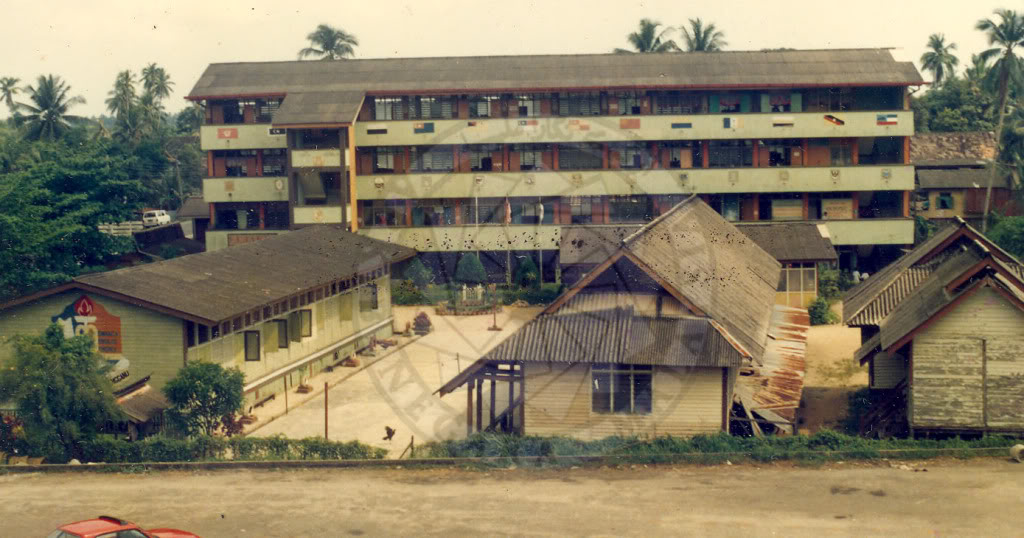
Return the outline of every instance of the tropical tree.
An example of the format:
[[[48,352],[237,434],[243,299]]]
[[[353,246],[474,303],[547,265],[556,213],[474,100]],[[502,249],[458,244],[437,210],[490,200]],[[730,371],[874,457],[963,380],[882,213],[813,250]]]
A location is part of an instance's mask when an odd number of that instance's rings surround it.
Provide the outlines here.
[[[72,122],[82,122],[82,117],[68,114],[69,109],[74,105],[86,103],[82,96],[69,96],[70,88],[60,77],[52,74],[46,76],[40,75],[35,86],[26,86],[32,104],[18,103],[18,109],[26,113],[18,118],[19,123],[27,126],[27,137],[33,140],[42,139],[55,140],[64,135],[70,128]]]
[[[724,39],[724,33],[718,30],[713,22],[705,25],[701,18],[689,19],[689,29],[685,25],[680,27],[682,33],[685,46],[687,52],[711,52],[720,51],[728,44]]]
[[[994,46],[980,53],[979,57],[985,61],[996,58],[989,74],[996,76],[997,100],[997,120],[996,129],[997,151],[997,164],[1001,155],[1001,143],[1006,112],[1007,97],[1011,80],[1019,84],[1022,77],[1021,59],[1015,54],[1018,47],[1024,48],[1024,16],[1013,10],[998,9],[994,12],[999,22],[989,19],[983,19],[977,22],[976,29],[987,33],[989,44]],[[983,223],[983,233],[987,228],[987,221],[990,208],[992,186],[995,180],[999,166],[992,166],[986,192]]]
[[[15,403],[29,444],[36,453],[61,462],[82,457],[84,443],[98,435],[101,427],[108,421],[120,417],[121,413],[113,397],[112,383],[104,373],[109,367],[104,358],[94,351],[94,341],[84,334],[65,339],[64,329],[53,323],[41,335],[33,336],[20,335],[14,337],[14,354],[0,367],[0,401]]]
[[[115,81],[114,87],[108,94],[110,97],[106,100],[107,110],[115,115],[119,115],[126,111],[132,105],[136,98],[135,87],[135,75],[129,70],[125,70],[117,74]]]
[[[201,124],[202,112],[199,105],[190,105],[178,112],[174,121],[176,130],[178,134],[197,134]]]
[[[312,46],[301,49],[297,55],[300,60],[310,56],[317,57],[322,60],[339,60],[354,56],[354,47],[359,44],[355,35],[348,33],[341,29],[337,29],[325,24],[319,24],[316,29],[306,36]]]
[[[964,79],[968,84],[973,92],[981,92],[986,87],[985,82],[988,77],[989,70],[988,61],[977,54],[972,54],[971,59],[971,63],[965,70],[964,75]]]
[[[920,60],[924,70],[933,72],[933,81],[936,87],[940,85],[947,80],[955,76],[955,70],[958,63],[958,58],[951,52],[957,48],[955,43],[946,44],[944,34],[932,34],[929,38],[927,47],[929,50],[922,55]]]
[[[165,384],[163,390],[172,407],[168,412],[169,420],[184,433],[191,435],[199,434],[212,435],[225,423],[225,418],[233,418],[235,414],[242,412],[244,375],[236,368],[225,368],[215,363],[199,361],[193,361],[181,368],[176,376]]]
[[[17,115],[17,106],[13,98],[22,90],[18,85],[20,78],[10,77],[2,77],[0,80],[0,96],[10,111],[12,116]]]
[[[667,35],[673,28],[667,27],[659,32],[658,29],[661,23],[653,20],[644,18],[639,23],[638,31],[630,33],[626,38],[635,50],[631,50],[618,48],[614,49],[614,53],[653,53],[674,52],[679,51],[679,47],[672,39],[668,39]]]
[[[154,63],[151,63],[142,69],[142,81],[145,92],[152,94],[156,101],[169,97],[171,89],[174,85],[169,76],[163,68]]]

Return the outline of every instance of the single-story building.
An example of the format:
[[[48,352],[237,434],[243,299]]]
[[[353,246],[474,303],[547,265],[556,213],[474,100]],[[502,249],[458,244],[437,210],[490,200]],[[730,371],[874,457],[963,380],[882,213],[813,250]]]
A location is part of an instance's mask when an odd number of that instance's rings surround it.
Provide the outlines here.
[[[763,222],[745,223],[733,222],[735,226],[755,243],[783,265],[775,299],[775,304],[805,308],[817,298],[818,284],[818,263],[838,264],[838,256],[829,236],[826,225],[804,222]],[[622,240],[638,230],[641,226],[568,226],[563,228],[563,237],[559,255],[562,281],[568,284],[575,283],[586,273],[608,258],[619,246]]]
[[[122,368],[115,380],[118,397],[129,397],[124,388],[149,386],[156,392],[188,361],[202,360],[240,369],[245,375],[246,405],[254,405],[366,347],[372,339],[392,336],[390,276],[391,265],[414,255],[414,250],[350,233],[338,225],[317,225],[235,248],[196,254],[107,272],[82,275],[65,284],[0,304],[0,361],[12,354],[11,335],[41,333],[49,324],[58,323],[68,335],[91,335],[99,353]],[[145,419],[152,412],[150,399],[134,395],[126,401],[140,400],[139,419]]]
[[[177,220],[184,222],[191,221],[191,239],[203,244],[205,249],[205,242],[206,232],[209,227],[210,219],[210,204],[206,203],[202,196],[191,196],[186,198],[182,205],[178,210],[175,216]]]
[[[1024,433],[1024,265],[980,234],[957,216],[954,221],[907,254],[847,292],[844,301],[844,324],[861,328],[862,343],[854,358],[869,367],[870,388],[882,393],[877,407],[868,414],[861,430],[867,434],[886,435],[906,430],[912,435],[982,433],[1001,431]]]
[[[535,435],[565,435],[588,440],[614,435],[691,435],[729,430],[735,396],[743,392],[745,420],[792,431],[792,422],[783,417],[799,405],[803,371],[803,349],[797,341],[803,333],[785,331],[806,322],[788,311],[774,316],[776,287],[782,269],[778,262],[697,197],[692,197],[620,240],[617,247],[536,317],[440,388],[441,396],[466,386],[468,431],[502,430]],[[737,388],[739,378],[757,379],[746,391]],[[770,350],[774,338],[787,344]]]

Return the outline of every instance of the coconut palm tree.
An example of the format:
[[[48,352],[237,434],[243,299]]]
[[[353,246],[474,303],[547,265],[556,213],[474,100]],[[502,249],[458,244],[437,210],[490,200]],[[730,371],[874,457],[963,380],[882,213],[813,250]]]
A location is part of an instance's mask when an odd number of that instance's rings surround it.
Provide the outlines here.
[[[163,68],[154,63],[151,63],[142,69],[142,79],[144,90],[150,93],[158,100],[168,97],[171,89],[174,84],[171,80],[170,77]]]
[[[120,115],[130,107],[136,98],[135,89],[135,76],[130,70],[126,70],[119,73],[116,78],[114,88],[108,94],[110,97],[106,100],[107,110],[116,115]]]
[[[920,61],[924,70],[932,72],[934,85],[937,87],[947,80],[952,79],[955,75],[955,69],[958,64],[958,58],[951,52],[957,48],[955,43],[946,44],[944,34],[932,34],[929,38],[927,47],[929,50],[922,55]]]
[[[321,24],[306,37],[312,46],[301,49],[298,54],[299,60],[311,56],[318,57],[322,60],[339,60],[354,56],[354,47],[359,45],[357,38],[341,29],[335,29],[325,24]]]
[[[996,58],[988,76],[996,76],[997,100],[997,116],[996,139],[997,146],[996,163],[1001,156],[1001,148],[1003,129],[1006,113],[1007,97],[1011,79],[1019,84],[1022,77],[1021,59],[1015,54],[1018,47],[1024,48],[1024,16],[1013,10],[998,9],[994,12],[999,22],[989,19],[978,20],[975,28],[986,33],[990,45],[995,45],[979,54],[980,59],[987,61]],[[986,193],[983,223],[982,221],[983,232],[987,231],[987,223],[991,199],[991,191],[999,166],[992,166]]]
[[[673,52],[680,51],[677,45],[672,39],[667,39],[667,35],[672,29],[670,26],[658,33],[658,28],[662,23],[644,18],[640,21],[638,31],[630,33],[627,37],[627,41],[632,45],[635,50],[617,48],[612,52],[619,53],[652,53]]]
[[[966,67],[964,74],[964,79],[968,84],[972,91],[976,92],[980,92],[985,85],[985,81],[988,76],[989,68],[987,60],[982,58],[977,54],[972,54],[970,66]]]
[[[687,52],[711,52],[720,51],[728,44],[724,39],[724,32],[718,31],[714,23],[705,25],[701,18],[689,19],[689,29],[685,25],[680,27]]]
[[[27,136],[31,139],[43,139],[54,140],[61,137],[69,129],[72,122],[83,121],[82,117],[68,114],[68,110],[74,105],[86,103],[82,96],[69,96],[70,88],[60,77],[52,74],[46,76],[40,75],[35,86],[27,86],[26,89],[32,104],[18,103],[18,109],[26,113],[19,118],[19,122],[27,126]]]
[[[0,79],[0,98],[2,98],[10,111],[12,116],[16,115],[17,111],[17,106],[14,100],[15,96],[22,90],[18,85],[21,79],[13,77],[4,77]]]

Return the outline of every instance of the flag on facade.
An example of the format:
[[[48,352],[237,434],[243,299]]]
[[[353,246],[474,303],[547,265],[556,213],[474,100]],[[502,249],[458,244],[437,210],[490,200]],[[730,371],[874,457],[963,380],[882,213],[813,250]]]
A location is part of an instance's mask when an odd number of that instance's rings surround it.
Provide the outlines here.
[[[432,122],[414,123],[414,134],[419,134],[434,133],[434,123]]]
[[[898,125],[899,123],[897,114],[876,114],[876,125]]]

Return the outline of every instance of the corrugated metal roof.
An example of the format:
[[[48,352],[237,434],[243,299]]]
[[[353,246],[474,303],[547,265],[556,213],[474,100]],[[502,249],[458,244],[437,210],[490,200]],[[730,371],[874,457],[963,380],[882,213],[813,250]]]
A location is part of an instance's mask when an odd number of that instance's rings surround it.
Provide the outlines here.
[[[803,222],[797,223],[741,223],[736,223],[737,228],[749,237],[759,246],[780,262],[811,261],[834,261],[839,258],[829,238],[822,235],[820,230],[816,224]]]
[[[360,91],[308,91],[306,92],[290,92],[274,115],[273,120],[273,125],[292,125],[322,123],[353,123],[363,102],[364,93]]]
[[[204,200],[202,196],[192,196],[187,198],[178,210],[175,217],[179,219],[190,218],[209,218],[210,212],[209,206]]]
[[[868,84],[911,85],[924,83],[912,62],[896,62],[887,49],[838,49],[833,50],[775,51],[734,51],[696,54],[621,54],[498,56],[374,59],[335,61],[306,61],[210,64],[189,94],[190,99],[223,96],[289,94],[295,92],[324,91],[391,92],[521,90],[611,87],[629,88],[638,87],[724,87],[825,86]]]
[[[681,202],[627,239],[623,246],[652,271],[708,316],[723,326],[756,361],[763,353],[781,268],[780,263],[696,196]]]
[[[623,226],[611,226],[592,225],[588,226],[566,226],[562,228],[559,259],[561,264],[598,264],[603,262],[611,256],[621,245],[624,239],[641,228],[641,225]]]
[[[542,315],[527,323],[514,334],[486,354],[482,359],[493,360],[539,362],[654,365],[659,366],[700,366],[715,367],[738,366],[743,358],[707,318],[658,318],[637,315],[630,306],[610,309],[575,313],[559,313]]]
[[[990,178],[990,170],[985,168],[953,168],[949,169],[917,169],[918,186],[923,189],[949,189],[972,188],[986,188]],[[1009,188],[1009,176],[997,174],[993,184],[993,188]]]
[[[746,408],[770,420],[794,423],[802,396],[806,367],[806,345],[810,322],[808,312],[803,309],[776,305],[773,310],[769,332],[770,336],[761,365],[754,366],[750,375],[741,375],[737,377],[735,393]]]
[[[148,422],[158,414],[171,406],[164,396],[160,391],[153,389],[151,385],[145,384],[140,388],[118,398],[116,402],[130,419],[134,422],[139,423],[143,423]]]
[[[309,289],[353,276],[412,256],[415,250],[351,233],[339,225],[316,225],[247,244],[106,272],[85,275],[74,278],[76,282],[150,303],[213,322],[218,322]]]

